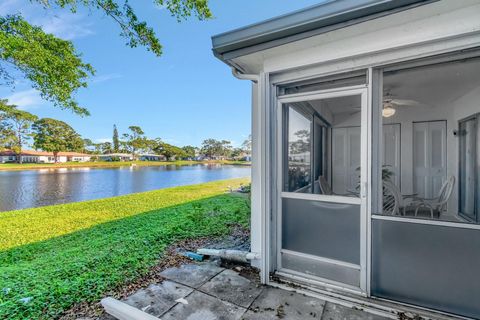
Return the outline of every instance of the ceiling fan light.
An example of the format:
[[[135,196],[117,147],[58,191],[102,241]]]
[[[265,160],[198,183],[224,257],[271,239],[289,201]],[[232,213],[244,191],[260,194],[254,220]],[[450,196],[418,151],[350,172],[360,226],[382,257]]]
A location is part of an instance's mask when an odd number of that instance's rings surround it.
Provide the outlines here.
[[[393,107],[389,106],[387,106],[383,108],[382,112],[382,116],[386,118],[388,118],[392,116],[396,113],[396,111]]]

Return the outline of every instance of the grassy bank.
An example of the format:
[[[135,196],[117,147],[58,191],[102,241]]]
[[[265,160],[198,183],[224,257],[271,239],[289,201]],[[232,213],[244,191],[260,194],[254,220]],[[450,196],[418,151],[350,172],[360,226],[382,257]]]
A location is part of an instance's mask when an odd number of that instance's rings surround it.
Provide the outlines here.
[[[104,292],[139,277],[157,262],[163,251],[168,245],[183,239],[227,234],[233,224],[249,225],[249,209],[245,198],[225,193],[229,186],[234,187],[247,182],[245,178],[167,189],[98,200],[0,213],[0,319],[53,319],[78,302],[99,300]]]
[[[185,161],[139,161],[117,162],[102,161],[90,162],[70,162],[53,164],[31,163],[22,163],[24,164],[12,163],[0,164],[0,171],[19,170],[45,169],[58,168],[81,168],[85,167],[92,168],[111,168],[135,165],[140,166],[154,166],[177,165],[209,164],[244,165],[250,165],[250,162],[240,161],[220,160],[222,161]]]

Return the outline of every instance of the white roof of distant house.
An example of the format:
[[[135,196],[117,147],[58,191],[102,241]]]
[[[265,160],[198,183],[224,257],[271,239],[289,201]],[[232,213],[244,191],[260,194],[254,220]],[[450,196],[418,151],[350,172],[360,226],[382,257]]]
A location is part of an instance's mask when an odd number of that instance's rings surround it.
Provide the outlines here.
[[[53,157],[54,156],[53,152],[40,151],[32,150],[22,150],[21,155],[24,156],[49,156]],[[76,152],[58,152],[58,156],[77,157],[90,157],[93,155],[89,154],[82,153]],[[0,152],[0,156],[13,156],[17,155],[14,151],[10,150],[5,150]]]
[[[110,153],[108,154],[104,154],[98,155],[101,157],[132,157],[132,154],[122,153]]]
[[[151,154],[145,153],[143,154],[139,154],[139,156],[145,156],[160,157],[164,157],[164,155],[155,154]]]

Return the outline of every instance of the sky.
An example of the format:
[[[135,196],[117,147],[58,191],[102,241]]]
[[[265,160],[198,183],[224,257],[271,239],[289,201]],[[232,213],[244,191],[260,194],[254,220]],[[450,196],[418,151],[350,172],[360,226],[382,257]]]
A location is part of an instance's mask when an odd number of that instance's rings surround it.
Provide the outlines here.
[[[98,142],[111,141],[113,127],[115,123],[121,135],[132,125],[140,126],[150,138],[160,138],[166,142],[181,146],[188,145],[200,146],[203,140],[209,138],[230,140],[234,146],[239,146],[251,132],[251,83],[233,78],[229,67],[214,57],[211,50],[211,36],[220,33],[316,4],[321,0],[210,0],[210,7],[215,17],[208,21],[199,21],[194,18],[178,23],[166,9],[154,5],[152,0],[130,1],[140,19],[147,21],[154,29],[163,46],[163,55],[159,58],[141,46],[133,49],[125,45],[125,40],[119,36],[119,28],[111,19],[98,12],[81,9],[74,15],[67,10],[46,10],[28,0],[0,0],[0,15],[20,13],[31,23],[42,26],[44,30],[61,38],[72,41],[85,62],[92,64],[97,74],[89,80],[88,88],[80,89],[75,96],[80,105],[89,109],[91,116],[83,118],[67,111],[56,108],[50,103],[42,100],[28,82],[19,78],[14,89],[0,86],[0,97],[7,98],[10,102],[41,117],[49,117],[67,122],[83,137]]]

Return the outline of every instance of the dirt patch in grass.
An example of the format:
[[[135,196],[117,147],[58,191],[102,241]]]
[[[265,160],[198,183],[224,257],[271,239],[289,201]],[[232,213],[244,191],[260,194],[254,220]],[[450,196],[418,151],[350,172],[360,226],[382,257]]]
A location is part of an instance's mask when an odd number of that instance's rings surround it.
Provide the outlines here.
[[[125,299],[137,291],[150,285],[160,283],[165,279],[159,274],[166,269],[192,263],[193,261],[181,254],[188,251],[194,252],[200,248],[214,248],[221,249],[225,248],[243,250],[250,250],[250,231],[242,226],[237,224],[232,226],[232,231],[230,235],[222,237],[206,237],[181,241],[168,247],[155,266],[150,269],[145,275],[133,281],[109,291],[105,293],[105,297],[109,296],[120,300]],[[60,318],[62,320],[69,320],[81,318],[92,319],[97,319],[105,314],[99,300],[91,303],[84,302],[76,305],[64,313]],[[222,261],[222,266],[226,268],[230,268],[249,278],[258,280],[258,270],[247,265],[240,265],[237,263],[230,263],[227,261]]]

